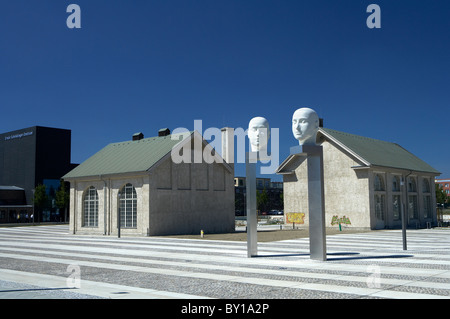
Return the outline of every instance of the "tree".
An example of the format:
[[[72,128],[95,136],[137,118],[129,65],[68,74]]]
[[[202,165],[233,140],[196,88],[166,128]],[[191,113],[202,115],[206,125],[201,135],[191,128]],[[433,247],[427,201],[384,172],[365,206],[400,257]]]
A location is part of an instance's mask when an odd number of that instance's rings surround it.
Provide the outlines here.
[[[48,197],[46,193],[46,186],[41,184],[36,186],[34,194],[33,202],[34,204],[35,210],[34,215],[35,213],[34,219],[38,222],[40,222],[43,209],[47,206]]]
[[[447,194],[446,194],[441,186],[442,185],[440,185],[436,183],[435,185],[436,195],[436,200],[437,204],[443,205],[447,202],[448,204],[448,199],[449,199]]]
[[[55,198],[55,202],[56,206],[60,209],[60,211],[64,210],[64,221],[67,221],[67,208],[69,204],[69,201],[70,197],[68,188],[63,180],[61,180],[59,189],[56,191]]]
[[[261,191],[257,191],[256,198],[257,196],[257,206],[258,210],[262,211],[266,209],[269,202],[269,197],[266,189],[265,188]]]

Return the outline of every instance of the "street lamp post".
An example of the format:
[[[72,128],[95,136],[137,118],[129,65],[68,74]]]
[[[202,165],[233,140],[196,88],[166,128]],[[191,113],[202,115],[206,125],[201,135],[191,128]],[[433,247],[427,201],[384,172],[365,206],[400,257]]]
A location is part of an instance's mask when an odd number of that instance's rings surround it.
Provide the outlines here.
[[[120,205],[121,207],[121,202],[124,196],[125,195],[121,192],[119,195],[119,207],[117,215],[117,220],[118,234],[118,238],[122,237],[121,236],[121,210]]]

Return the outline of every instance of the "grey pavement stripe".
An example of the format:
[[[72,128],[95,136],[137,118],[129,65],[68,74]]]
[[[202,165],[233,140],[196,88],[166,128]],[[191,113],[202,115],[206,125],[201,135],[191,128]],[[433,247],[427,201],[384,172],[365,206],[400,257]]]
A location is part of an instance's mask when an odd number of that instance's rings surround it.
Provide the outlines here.
[[[340,234],[336,236],[328,236],[327,245],[328,250],[339,248],[346,250],[370,251],[372,249],[380,249],[380,248],[396,250],[400,250],[402,244],[398,240],[385,245],[381,245],[378,243],[372,243],[362,242],[362,237],[355,238],[348,236],[343,240]],[[278,242],[277,247],[272,243],[259,243],[258,246],[265,251],[292,251],[292,249],[299,251],[303,250],[307,252],[309,248],[309,243],[307,239],[303,240],[287,241]],[[238,243],[241,245],[231,244],[230,242],[218,241],[190,240],[186,240],[183,242],[179,242],[178,247],[184,246],[188,247],[197,246],[204,246],[208,248],[219,247],[230,247],[228,248],[242,247],[246,243]],[[108,238],[97,237],[96,240],[98,243],[107,242],[111,245],[112,242],[123,243],[134,243],[137,245],[150,244],[155,242],[159,245],[165,245],[172,246],[173,242],[165,242],[160,240],[156,240],[152,238],[137,240],[132,240],[128,239],[112,241]],[[435,239],[432,245],[428,246],[419,241],[416,245],[422,250],[426,251],[431,249],[438,250]],[[92,238],[81,237],[81,238],[70,237],[70,239],[64,239],[61,241],[69,242],[69,240],[73,242],[91,242]],[[39,238],[42,241],[48,240],[53,241],[53,237],[44,236]],[[409,244],[410,250],[417,249],[409,239]],[[18,235],[18,237],[25,239],[33,235]],[[2,235],[0,232],[0,236],[9,237],[9,235]],[[449,248],[448,245],[443,247],[443,249]]]
[[[215,274],[195,272],[187,272],[178,270],[126,265],[121,264],[119,265],[115,264],[101,263],[89,261],[82,261],[74,259],[53,258],[34,256],[27,256],[15,254],[0,253],[1,257],[52,263],[57,263],[82,266],[111,269],[125,271],[132,271],[173,276],[204,279],[225,281],[259,285],[296,289],[325,291],[338,293],[362,295],[363,296],[383,296],[387,294],[386,289],[378,288],[368,288],[344,286],[315,283],[301,283],[288,281],[265,279],[254,277],[246,277],[221,274]],[[400,291],[389,291],[390,298],[427,299],[450,299],[449,296],[434,295],[419,293],[411,293]]]
[[[104,251],[108,253],[114,253],[110,250],[114,249],[114,252],[119,253],[121,249],[142,248],[148,249],[153,252],[156,250],[175,251],[183,250],[194,253],[198,251],[222,255],[227,254],[242,256],[246,256],[246,251],[244,247],[231,247],[216,245],[208,248],[187,244],[181,245],[179,244],[157,243],[150,241],[138,244],[126,244],[114,242],[102,241],[98,241],[94,244],[104,247],[97,249],[98,252]],[[392,263],[413,264],[436,265],[450,265],[450,261],[446,258],[441,258],[438,260],[431,259],[436,255],[428,254],[422,254],[420,259],[408,258],[395,258],[401,256],[414,256],[414,251],[408,251],[401,253],[392,254],[384,252],[371,251],[353,258],[355,259],[364,258],[369,261],[371,257],[379,263],[383,263],[387,262]],[[0,242],[0,246],[11,245],[18,247],[34,247],[39,249],[43,244],[38,243],[33,243],[29,241],[13,241],[4,238]],[[43,240],[39,238],[39,242],[50,242],[53,244],[45,244],[45,247],[55,249],[72,249],[68,243],[80,243],[76,241],[67,240],[63,243],[54,243],[54,239],[49,239]],[[267,251],[262,246],[258,253],[262,256],[266,253],[270,253],[271,256],[278,254],[282,256],[284,251],[293,254],[308,254],[310,250],[296,251],[283,249]],[[120,249],[110,248],[109,251],[107,247],[115,247],[121,244],[125,246]],[[331,262],[333,258],[342,259],[342,257],[328,256]],[[139,249],[136,249],[136,253],[138,253]],[[330,254],[333,252],[328,250]],[[394,258],[389,258],[390,255]],[[271,253],[276,252],[276,254]]]
[[[182,253],[168,249],[164,245],[164,249],[152,250],[156,244],[145,246],[146,249],[133,249],[127,245],[123,245],[121,249],[117,249],[117,243],[103,247],[95,246],[85,246],[67,245],[59,243],[42,245],[41,243],[25,242],[20,242],[8,240],[1,240],[0,246],[27,247],[32,247],[38,249],[53,249],[92,252],[112,254],[132,255],[150,257],[160,257],[184,259],[194,259],[206,261],[211,261],[212,258],[216,261],[241,263],[248,264],[259,264],[277,266],[281,265],[279,260],[269,260],[269,258],[242,258],[247,251],[243,247],[236,258],[230,259],[231,256],[225,256],[215,255],[212,257],[210,255],[194,254],[196,252],[203,252],[203,249],[193,249],[188,253]],[[426,263],[432,265],[440,262],[433,260],[421,260],[417,261],[411,258],[378,258],[382,253],[374,253],[370,256],[374,257],[373,263],[380,263],[387,262],[391,263],[400,262],[404,265],[422,263]],[[397,269],[394,267],[383,266],[389,273],[391,268],[395,274],[404,274],[407,270],[409,273],[422,274],[423,276],[436,275],[436,271],[429,269],[410,269],[406,270],[404,266]],[[318,263],[313,267],[325,267],[328,269],[341,269],[350,270],[356,268],[363,272],[366,270],[362,269],[368,265],[358,266],[350,264],[340,265],[332,262]],[[283,261],[283,265],[291,267],[310,267],[311,261],[306,253],[304,256],[298,257],[300,261],[289,260]],[[220,249],[210,250],[208,251],[220,254],[226,250]],[[179,250],[178,246],[173,248]],[[366,261],[370,261],[369,257]],[[138,247],[143,248],[143,246]]]
[[[326,280],[332,280],[350,282],[366,283],[370,273],[366,271],[366,276],[355,276],[334,274],[322,273],[316,273],[296,271],[291,271],[271,269],[244,267],[232,267],[224,265],[200,264],[193,262],[189,262],[160,260],[142,259],[136,260],[135,258],[127,257],[105,256],[77,253],[69,253],[58,251],[56,252],[47,250],[40,253],[47,255],[53,255],[71,257],[87,258],[108,261],[131,263],[136,263],[194,268],[198,270],[210,271],[215,270],[244,273],[249,274],[263,274],[268,275],[304,278]],[[380,284],[409,286],[425,288],[444,289],[450,289],[450,284],[446,283],[422,282],[420,278],[416,280],[407,279],[407,280],[400,279],[384,278],[380,276]],[[10,251],[29,253],[37,253],[32,249],[25,249],[11,248]],[[383,267],[380,267],[380,273],[382,274]],[[3,248],[2,251],[8,250]]]
[[[45,237],[51,241],[60,240],[65,243],[55,245],[49,244],[42,245],[42,236],[37,234],[22,239],[32,241],[36,239],[37,243],[10,240],[9,236],[2,236],[0,243],[4,250],[12,250],[6,246],[36,247],[32,253],[51,254],[48,249],[81,250],[91,253],[98,252],[131,256],[135,254],[149,258],[169,258],[173,260],[186,259],[194,259],[200,262],[208,262],[213,258],[214,262],[233,263],[248,266],[256,266],[267,265],[274,266],[282,264],[284,266],[299,269],[309,269],[343,271],[355,271],[361,274],[367,270],[367,265],[358,265],[332,261],[323,263],[311,261],[308,256],[295,256],[293,260],[268,260],[264,258],[241,258],[246,251],[245,243],[235,243],[230,245],[229,242],[219,241],[189,240],[175,240],[167,238],[132,238],[125,240],[119,240],[106,237],[77,237],[68,235],[63,237],[57,235],[53,237],[51,233],[46,233]],[[404,268],[416,264],[423,266],[427,263],[429,267],[445,264],[447,256],[425,253],[428,248],[420,245],[423,241],[431,243],[432,251],[448,249],[448,238],[449,232],[442,231],[428,232],[418,231],[411,235],[416,236],[411,242],[415,241],[414,249],[406,251],[405,254],[421,254],[419,258],[414,258],[412,262],[406,263],[405,260],[412,261],[408,258],[401,258],[401,267],[383,265],[380,261],[391,263],[397,262],[394,258],[375,259],[374,263],[380,267],[382,273],[416,276],[418,280],[390,281],[390,285],[406,286],[440,289],[449,289],[446,283],[426,282],[427,277],[450,279],[449,270],[430,269]],[[293,251],[285,244],[297,246],[301,243],[306,251],[308,240],[283,241],[274,243],[260,243],[261,252],[268,253],[285,249]],[[407,298],[429,297],[434,295],[399,292],[380,289],[372,292],[371,296],[397,296],[401,295]],[[363,256],[388,255],[399,250],[396,249],[381,247],[374,245],[364,252]],[[372,232],[364,236],[358,233],[358,238],[354,239],[346,238],[349,249],[356,250],[354,246],[362,241],[373,243]],[[244,277],[244,282],[262,281],[266,283],[270,282],[281,287],[290,287],[291,283],[248,277]],[[331,291],[341,292],[342,287],[349,288],[345,286],[335,287],[330,290],[325,290],[316,283],[312,284],[301,283],[301,289],[310,286],[310,290]],[[171,250],[170,247],[177,246],[180,251],[180,244],[184,245],[182,249],[191,248],[190,253],[180,253],[176,250]],[[365,276],[348,276],[349,281],[360,281]],[[201,278],[205,276],[217,279],[217,274],[210,274],[198,273]],[[329,237],[343,241],[343,236],[350,236],[350,234],[343,234]],[[11,235],[24,234],[19,231],[11,232],[3,232],[0,228],[0,233]],[[99,247],[90,247],[85,245],[94,243],[93,241],[102,242]],[[183,262],[172,261],[168,264],[183,266]],[[243,271],[248,274],[254,272],[251,267]],[[205,264],[199,267],[208,271],[209,264]],[[232,255],[226,255],[225,251],[233,251]],[[313,278],[320,278],[320,274],[313,274]],[[215,256],[204,254],[206,249],[211,249],[207,252]],[[354,287],[343,292],[355,291]],[[212,269],[222,270],[216,265]],[[154,246],[163,246],[163,249],[158,249]],[[367,291],[360,291],[360,293],[367,295]],[[187,267],[192,268],[192,263],[188,263]],[[381,275],[380,284],[385,279]],[[141,249],[129,249],[130,246]],[[148,259],[148,263],[156,263]],[[41,246],[43,251],[37,251]],[[431,260],[421,259],[426,257]],[[296,273],[301,277],[301,272]],[[343,281],[345,276],[340,276]],[[335,279],[330,277],[324,277],[330,279]],[[224,245],[228,249],[223,249]],[[260,271],[259,267],[255,271]]]
[[[149,242],[144,244],[135,244],[131,243],[127,244],[127,248],[136,248],[159,249],[191,251],[195,252],[201,249],[205,253],[235,254],[240,255],[246,255],[246,252],[242,251],[242,248],[239,248],[218,246],[216,248],[212,247],[197,247],[192,245],[179,243],[175,245],[164,243],[162,244],[160,243]],[[95,244],[99,246],[118,246],[122,244],[119,242],[97,241]],[[56,239],[43,239],[39,238],[38,241],[45,243],[54,243]],[[31,243],[27,241],[15,241],[15,244],[20,245],[26,245]],[[68,244],[72,243],[77,244],[81,244],[80,242],[69,240],[67,240],[63,243]],[[1,244],[8,242],[8,240],[2,240],[0,243]],[[92,244],[92,240],[85,242],[87,244]]]
[[[67,277],[56,276],[52,275],[25,272],[7,269],[0,269],[0,280],[10,281],[37,286],[51,288],[66,288],[72,292],[105,298],[118,299],[193,299],[205,298],[207,297],[173,292],[162,291],[151,289],[112,284],[85,280],[81,280],[79,288],[72,288],[67,282]],[[0,300],[2,295],[0,291]],[[23,292],[19,295],[23,296]]]

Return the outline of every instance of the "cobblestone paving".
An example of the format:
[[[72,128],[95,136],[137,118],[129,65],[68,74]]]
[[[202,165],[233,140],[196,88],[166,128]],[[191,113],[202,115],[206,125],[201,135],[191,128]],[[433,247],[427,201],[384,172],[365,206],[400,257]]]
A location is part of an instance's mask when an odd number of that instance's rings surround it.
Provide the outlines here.
[[[258,257],[247,259],[246,242],[160,237],[140,237],[76,236],[68,234],[68,225],[0,228],[0,298],[72,299],[95,298],[168,298],[273,299],[308,299],[407,298],[450,298],[450,229],[408,230],[408,250],[403,252],[401,231],[391,230],[352,234],[327,235],[327,262],[310,261],[308,238],[258,243]]]

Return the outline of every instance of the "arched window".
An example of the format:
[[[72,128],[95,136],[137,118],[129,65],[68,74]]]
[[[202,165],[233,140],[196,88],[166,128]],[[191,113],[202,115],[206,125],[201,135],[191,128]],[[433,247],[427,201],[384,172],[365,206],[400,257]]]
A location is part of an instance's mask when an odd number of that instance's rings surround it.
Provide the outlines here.
[[[380,174],[376,174],[374,178],[374,190],[377,191],[383,191],[385,190],[383,177]]]
[[[400,180],[399,176],[393,176],[392,185],[392,191],[395,192],[399,192],[400,190]]]
[[[417,188],[415,178],[413,177],[408,177],[408,192],[417,192]]]
[[[430,184],[428,180],[429,179],[424,178],[422,181],[422,192],[425,193],[430,193]]]
[[[91,186],[85,192],[83,198],[83,227],[98,227],[98,195],[97,191],[95,187]]]
[[[122,228],[137,228],[137,196],[135,188],[129,183],[123,187],[119,193],[119,204],[120,226]]]

